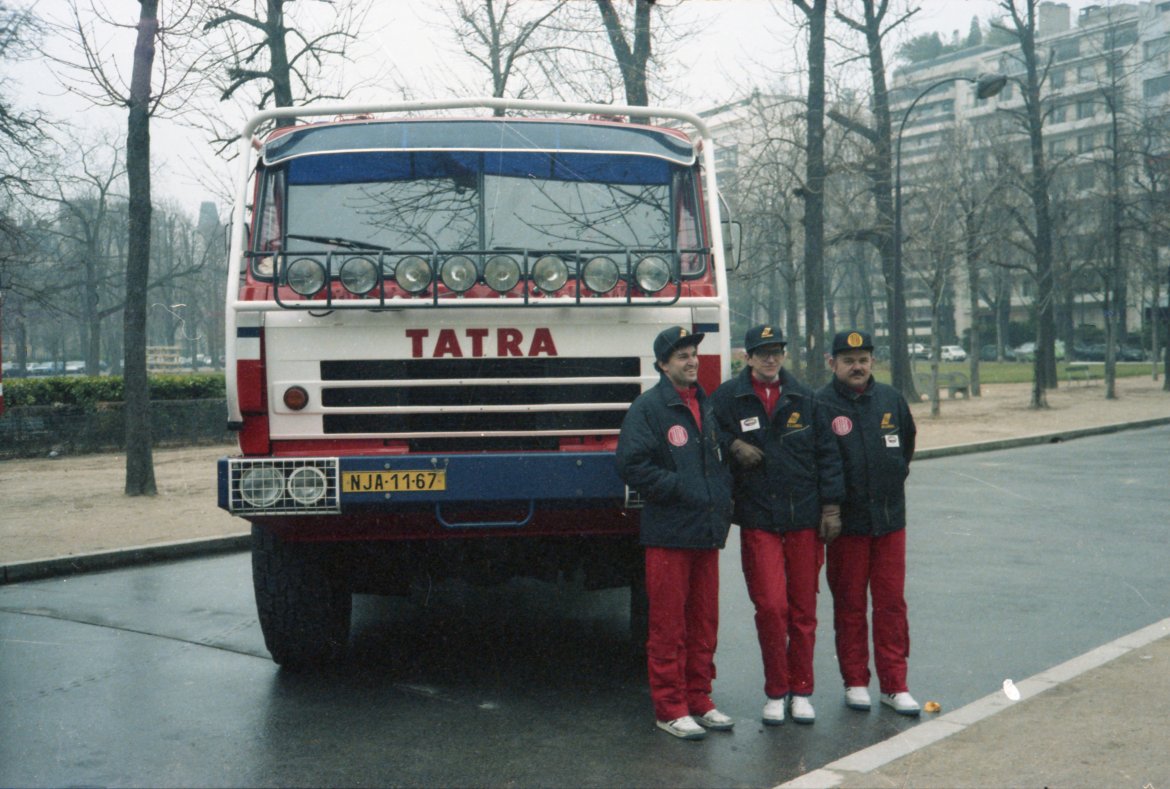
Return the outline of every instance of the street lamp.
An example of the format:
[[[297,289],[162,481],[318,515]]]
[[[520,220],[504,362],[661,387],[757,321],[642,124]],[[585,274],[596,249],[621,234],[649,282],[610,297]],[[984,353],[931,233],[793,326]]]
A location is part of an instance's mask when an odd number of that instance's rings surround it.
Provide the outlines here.
[[[905,295],[903,275],[902,236],[901,159],[902,136],[910,115],[920,100],[936,88],[949,82],[965,81],[976,85],[976,99],[987,99],[1000,93],[1007,83],[1007,77],[999,74],[985,74],[978,77],[955,76],[942,79],[928,86],[918,94],[903,113],[895,139],[894,247],[893,276],[894,304],[889,323],[893,341],[891,349],[891,378],[896,387],[904,391],[909,378],[905,363],[908,353],[897,345],[905,346],[907,335]]]

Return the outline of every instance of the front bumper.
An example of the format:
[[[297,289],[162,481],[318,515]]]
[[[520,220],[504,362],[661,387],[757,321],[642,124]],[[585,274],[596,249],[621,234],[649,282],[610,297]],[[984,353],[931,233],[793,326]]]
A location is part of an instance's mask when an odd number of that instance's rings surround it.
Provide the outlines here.
[[[533,510],[544,505],[635,506],[617,474],[614,457],[610,452],[517,454],[513,453],[450,455],[224,458],[218,460],[218,506],[242,517],[277,515],[328,515],[364,512],[387,512],[433,508],[440,519],[442,505],[465,505],[485,507],[519,504]]]

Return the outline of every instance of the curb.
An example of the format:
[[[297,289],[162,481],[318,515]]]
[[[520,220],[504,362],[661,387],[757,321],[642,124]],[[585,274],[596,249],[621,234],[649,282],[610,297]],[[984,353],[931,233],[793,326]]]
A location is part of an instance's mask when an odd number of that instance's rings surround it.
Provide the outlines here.
[[[225,537],[198,539],[140,546],[88,554],[49,559],[20,562],[0,566],[0,585],[74,574],[114,569],[152,563],[248,550],[251,544],[251,534],[242,534]]]
[[[0,585],[72,574],[114,569],[151,563],[248,550],[251,544],[250,533],[233,536],[140,546],[91,554],[14,563],[0,566]],[[1170,424],[1170,416],[1029,436],[916,450],[915,459],[920,460],[1059,442],[1090,436],[1103,435],[1134,429],[1142,429]]]

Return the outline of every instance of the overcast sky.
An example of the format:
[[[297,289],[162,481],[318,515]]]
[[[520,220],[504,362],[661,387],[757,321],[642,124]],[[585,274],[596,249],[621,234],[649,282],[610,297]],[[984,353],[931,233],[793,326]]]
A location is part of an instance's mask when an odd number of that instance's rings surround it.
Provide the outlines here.
[[[795,72],[800,39],[792,24],[797,15],[787,0],[683,0],[676,12],[697,31],[694,40],[678,50],[681,75],[672,85],[682,96],[672,103],[691,109],[699,109],[743,96],[752,87],[800,90],[800,85],[783,83],[783,75]],[[419,14],[431,14],[440,0],[414,4],[401,0],[377,0],[367,26],[368,38],[363,44],[367,55],[348,66],[340,76],[346,82],[361,80],[367,63],[395,70],[404,80],[440,97],[452,95],[453,41],[435,24],[426,24]],[[201,200],[215,198],[189,175],[190,171],[214,167],[234,174],[235,168],[203,154],[207,146],[200,137],[180,129],[174,123],[158,120],[152,126],[153,155],[156,169],[155,196],[176,199],[194,215]],[[42,87],[52,82],[41,63],[8,70],[17,85],[25,86],[21,101],[46,106],[52,113],[71,108],[71,117],[88,130],[106,127],[114,137],[125,137],[125,110],[92,110]],[[997,14],[997,0],[919,0],[920,9],[894,45],[913,35],[936,30],[947,40],[955,30],[965,36],[973,15],[983,19]],[[40,14],[61,13],[59,0],[40,0],[34,4]],[[137,14],[137,4],[122,1],[107,3],[114,10],[126,10],[131,25]],[[133,46],[120,44],[109,49],[121,59]],[[1088,0],[1068,0],[1074,15]],[[394,98],[366,90],[363,98]],[[909,0],[894,0],[892,5],[905,7]],[[863,79],[862,65],[853,65]],[[160,2],[164,15],[169,2]],[[671,6],[680,0],[664,0]],[[225,113],[237,112],[225,105]]]

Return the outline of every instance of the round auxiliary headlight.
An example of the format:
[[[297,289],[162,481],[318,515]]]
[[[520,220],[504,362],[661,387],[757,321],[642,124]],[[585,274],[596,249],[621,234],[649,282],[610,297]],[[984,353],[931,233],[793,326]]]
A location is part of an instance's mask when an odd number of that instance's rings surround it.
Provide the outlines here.
[[[395,280],[401,289],[410,293],[419,293],[423,291],[429,286],[432,276],[431,267],[425,259],[417,256],[403,257],[398,263],[395,272]]]
[[[468,290],[477,282],[478,272],[474,263],[471,259],[465,256],[456,256],[448,259],[441,265],[440,276],[445,286],[452,292],[462,293]]]
[[[544,292],[552,293],[563,287],[567,281],[568,273],[567,265],[558,257],[554,255],[547,255],[538,259],[533,268],[534,285]]]
[[[635,276],[639,287],[646,293],[653,293],[657,292],[666,286],[670,279],[671,270],[669,264],[661,257],[652,255],[646,257],[639,261],[635,268]]]
[[[611,258],[601,256],[590,259],[584,266],[583,275],[585,285],[595,293],[606,293],[615,287],[619,279],[620,274],[618,266]]]
[[[368,258],[362,257],[350,257],[342,263],[339,274],[340,281],[347,290],[356,295],[365,295],[375,288],[378,281],[378,266]]]
[[[494,290],[501,293],[510,291],[518,283],[520,276],[520,266],[515,260],[507,256],[500,255],[490,258],[484,266],[484,281]]]
[[[261,466],[247,469],[242,473],[239,484],[239,492],[244,501],[251,506],[257,508],[269,507],[279,499],[284,489],[284,477],[280,471],[271,467]]]
[[[296,469],[289,474],[288,485],[289,495],[297,502],[302,505],[310,505],[320,500],[325,494],[327,490],[327,481],[323,471],[313,467],[302,467]]]
[[[253,275],[257,277],[268,278],[270,279],[273,275],[274,267],[274,258],[271,256],[265,256],[265,257],[254,259],[252,263],[252,267]]]
[[[306,297],[314,295],[321,290],[325,283],[326,274],[324,266],[318,261],[310,258],[298,258],[288,265],[285,276],[287,283],[292,290],[298,294]]]

